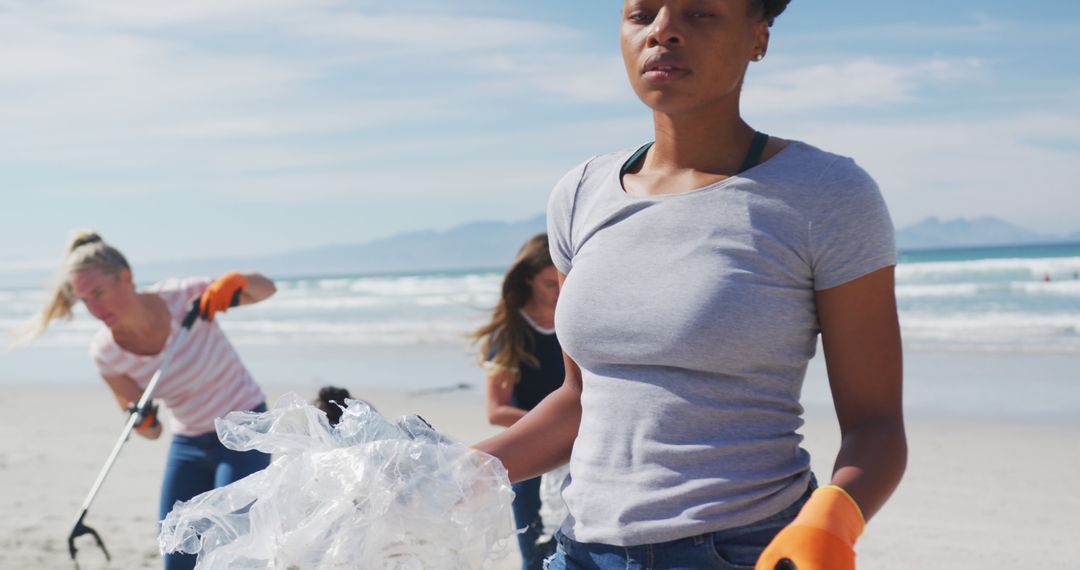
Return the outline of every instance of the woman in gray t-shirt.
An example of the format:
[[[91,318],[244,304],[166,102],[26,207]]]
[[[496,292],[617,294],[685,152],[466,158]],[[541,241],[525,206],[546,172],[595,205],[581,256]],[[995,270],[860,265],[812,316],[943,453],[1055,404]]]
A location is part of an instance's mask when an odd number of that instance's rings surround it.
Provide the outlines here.
[[[747,64],[765,57],[772,20],[786,7],[786,0],[627,0],[622,12],[621,45],[629,78],[637,95],[653,112],[656,142],[590,159],[570,171],[552,190],[548,215],[552,258],[563,282],[555,323],[566,357],[566,383],[509,430],[476,446],[502,460],[514,481],[532,477],[568,461],[571,472],[562,492],[570,513],[559,532],[559,549],[548,568],[623,568],[636,563],[655,568],[797,568],[801,570],[854,568],[854,540],[897,485],[907,460],[901,405],[901,349],[894,295],[895,248],[890,217],[875,182],[851,160],[802,143],[762,135],[743,122],[738,107]],[[799,434],[801,385],[820,333],[843,440],[829,484],[817,489]]]

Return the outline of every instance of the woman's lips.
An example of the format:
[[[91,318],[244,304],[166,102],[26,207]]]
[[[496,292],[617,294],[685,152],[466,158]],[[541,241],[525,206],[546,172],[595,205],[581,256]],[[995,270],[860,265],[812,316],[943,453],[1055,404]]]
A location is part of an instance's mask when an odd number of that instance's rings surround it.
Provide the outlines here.
[[[657,82],[662,82],[675,80],[683,77],[689,74],[687,70],[680,68],[662,68],[664,67],[646,71],[643,75],[646,80]]]
[[[647,80],[657,82],[665,82],[679,79],[690,74],[689,69],[667,58],[659,57],[649,58],[643,69],[642,76]]]

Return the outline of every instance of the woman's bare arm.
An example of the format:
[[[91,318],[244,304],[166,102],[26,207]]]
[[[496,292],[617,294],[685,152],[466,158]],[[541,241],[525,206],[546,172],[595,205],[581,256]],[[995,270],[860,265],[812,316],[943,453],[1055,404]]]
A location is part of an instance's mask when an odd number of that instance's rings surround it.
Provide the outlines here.
[[[867,520],[881,508],[898,484],[906,467],[907,448],[902,409],[902,352],[894,289],[894,267],[888,267],[834,288],[817,292],[816,300],[829,379],[842,438],[831,482],[845,489],[856,502]]]
[[[140,399],[143,391],[135,382],[131,377],[125,374],[120,374],[116,375],[102,375],[112,392],[122,410],[128,411],[130,406],[137,403]],[[157,439],[161,432],[160,422],[156,427],[135,431],[139,434],[150,439]]]
[[[486,408],[489,424],[509,427],[526,415],[527,410],[511,405],[516,374],[513,370],[499,369],[491,372],[487,375]]]
[[[520,481],[538,476],[568,462],[580,423],[581,415],[580,401],[582,382],[580,367],[564,352],[566,375],[562,386],[544,399],[540,404],[506,430],[495,436],[476,444],[474,448],[492,455],[499,459],[508,471],[511,481]],[[560,288],[565,280],[565,275],[559,273]]]
[[[243,274],[249,283],[241,292],[239,305],[245,305],[257,303],[266,299],[273,295],[276,291],[276,286],[272,280],[259,273],[254,272]]]

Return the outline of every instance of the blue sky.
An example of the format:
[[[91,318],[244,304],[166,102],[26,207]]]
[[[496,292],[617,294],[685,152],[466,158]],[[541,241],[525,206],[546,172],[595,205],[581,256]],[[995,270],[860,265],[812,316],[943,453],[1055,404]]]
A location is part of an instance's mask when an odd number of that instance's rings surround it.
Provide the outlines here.
[[[0,270],[56,264],[68,234],[75,228],[94,227],[137,262],[234,254],[265,254],[330,243],[357,242],[409,230],[450,227],[478,219],[518,220],[543,212],[549,187],[568,169],[593,154],[635,145],[652,137],[649,114],[626,86],[616,41],[620,3],[601,0],[372,2],[324,0],[224,0],[177,2],[134,0],[0,0]],[[1065,0],[1033,4],[992,0],[877,2],[795,0],[776,24],[768,57],[750,70],[744,100],[745,115],[756,128],[852,156],[878,179],[898,226],[925,218],[994,215],[1048,234],[1080,231],[1080,86],[1080,3]]]

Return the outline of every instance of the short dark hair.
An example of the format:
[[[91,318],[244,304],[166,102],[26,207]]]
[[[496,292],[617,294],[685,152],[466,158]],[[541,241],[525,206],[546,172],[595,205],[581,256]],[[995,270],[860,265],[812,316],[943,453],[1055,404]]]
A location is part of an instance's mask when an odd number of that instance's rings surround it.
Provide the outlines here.
[[[762,19],[767,21],[770,28],[776,19],[786,8],[791,0],[751,0],[754,7],[761,15]]]
[[[317,408],[321,410],[326,414],[331,426],[335,426],[340,420],[342,413],[342,409],[345,405],[345,399],[352,399],[347,389],[333,386],[324,386],[319,390],[317,399],[314,403]]]

